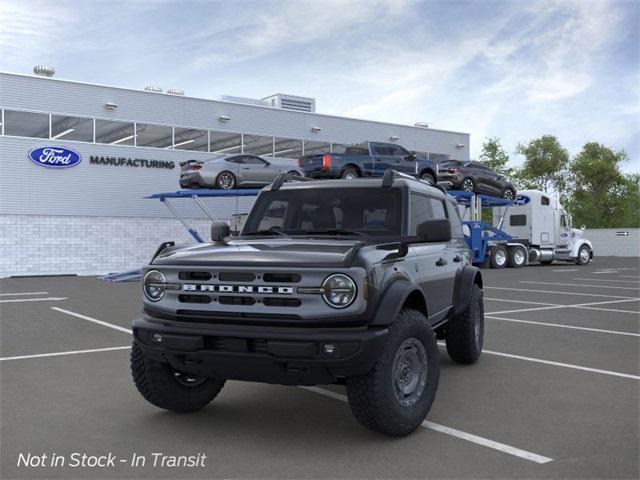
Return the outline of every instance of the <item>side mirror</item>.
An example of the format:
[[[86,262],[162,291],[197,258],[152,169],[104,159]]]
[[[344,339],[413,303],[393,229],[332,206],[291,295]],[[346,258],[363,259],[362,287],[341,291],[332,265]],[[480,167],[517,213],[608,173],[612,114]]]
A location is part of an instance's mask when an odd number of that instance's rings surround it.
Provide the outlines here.
[[[416,160],[417,156],[415,151],[411,151],[407,157],[406,158],[411,161],[412,161]]]
[[[211,241],[218,243],[222,243],[224,239],[230,235],[230,229],[229,225],[225,222],[213,222],[211,228]]]
[[[586,225],[583,225],[579,228],[583,231],[586,230]]]
[[[417,235],[421,241],[430,243],[450,241],[452,237],[451,230],[451,222],[447,219],[436,219],[432,220],[428,220],[418,225],[417,230]]]

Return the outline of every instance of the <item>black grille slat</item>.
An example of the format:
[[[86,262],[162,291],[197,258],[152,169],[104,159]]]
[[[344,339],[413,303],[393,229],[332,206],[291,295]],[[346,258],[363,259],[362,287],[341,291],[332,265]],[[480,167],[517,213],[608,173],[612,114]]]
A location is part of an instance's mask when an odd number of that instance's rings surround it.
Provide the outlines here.
[[[241,272],[221,272],[219,275],[219,281],[238,282],[251,282],[255,281],[256,277],[255,273]]]
[[[301,275],[296,273],[265,273],[263,276],[264,281],[268,283],[297,283],[301,281]]]
[[[194,281],[207,281],[212,279],[212,274],[209,272],[202,272],[198,271],[194,272],[184,271],[179,273],[179,279],[183,280]]]
[[[178,295],[178,300],[183,303],[187,303],[206,304],[211,303],[212,299],[209,295],[200,295],[182,294]]]
[[[263,305],[271,307],[299,307],[302,303],[300,299],[296,298],[284,298],[272,297],[268,297],[263,299]]]
[[[223,305],[253,305],[257,302],[253,297],[237,296],[220,296],[218,299],[219,303]]]

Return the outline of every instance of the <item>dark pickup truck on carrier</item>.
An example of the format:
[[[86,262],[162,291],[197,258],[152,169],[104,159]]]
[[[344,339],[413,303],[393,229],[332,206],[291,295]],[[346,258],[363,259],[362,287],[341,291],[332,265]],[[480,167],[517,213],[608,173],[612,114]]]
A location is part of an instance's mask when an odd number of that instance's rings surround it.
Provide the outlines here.
[[[421,424],[434,401],[439,379],[437,338],[444,339],[451,359],[463,363],[474,363],[482,352],[484,316],[481,273],[471,264],[455,199],[436,186],[390,169],[382,179],[335,180],[317,181],[285,175],[261,191],[239,237],[230,237],[228,224],[212,225],[212,243],[184,246],[164,243],[143,272],[143,316],[133,322],[132,372],[137,389],[148,402],[170,411],[189,412],[203,408],[217,396],[227,379],[294,385],[345,384],[350,406],[359,423],[375,431],[396,436],[409,434]]]
[[[305,156],[298,160],[298,165],[307,177],[317,179],[353,179],[361,177],[382,177],[386,170],[391,169],[418,177],[432,184],[437,183],[438,167],[436,163],[413,152],[408,151],[399,145],[389,143],[365,142],[347,147],[344,153],[331,153],[317,154]]]

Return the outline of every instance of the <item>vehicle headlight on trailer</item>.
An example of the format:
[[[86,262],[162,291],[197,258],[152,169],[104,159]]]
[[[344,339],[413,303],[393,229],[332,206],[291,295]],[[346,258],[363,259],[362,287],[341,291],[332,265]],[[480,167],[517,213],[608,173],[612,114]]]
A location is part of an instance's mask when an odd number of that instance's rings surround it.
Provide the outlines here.
[[[333,274],[326,278],[323,283],[322,286],[323,293],[322,294],[324,300],[333,308],[346,308],[353,302],[356,296],[357,290],[355,282],[348,276],[343,274]]]
[[[165,294],[165,278],[163,274],[156,270],[151,270],[146,273],[143,282],[143,290],[146,297],[151,301],[156,302],[162,299]]]

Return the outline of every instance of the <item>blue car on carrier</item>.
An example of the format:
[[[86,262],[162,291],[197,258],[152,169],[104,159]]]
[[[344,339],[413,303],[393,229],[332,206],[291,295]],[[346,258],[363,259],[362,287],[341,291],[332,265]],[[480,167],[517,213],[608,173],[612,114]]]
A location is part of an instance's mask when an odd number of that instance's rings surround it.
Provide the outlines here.
[[[327,153],[304,156],[298,160],[298,166],[304,172],[305,176],[316,179],[334,179],[338,178],[351,179],[362,177],[382,177],[387,169],[391,169],[418,177],[433,184],[437,182],[438,168],[436,163],[396,144],[376,142],[364,142],[347,147],[344,153]]]

